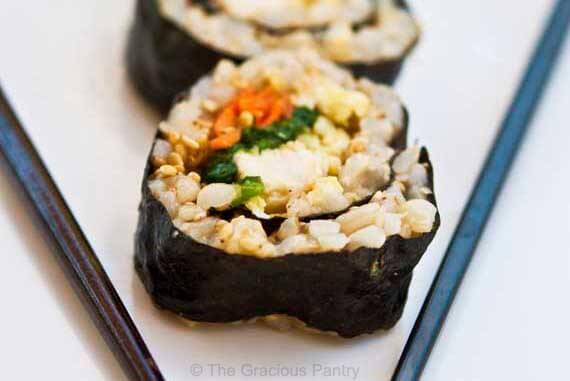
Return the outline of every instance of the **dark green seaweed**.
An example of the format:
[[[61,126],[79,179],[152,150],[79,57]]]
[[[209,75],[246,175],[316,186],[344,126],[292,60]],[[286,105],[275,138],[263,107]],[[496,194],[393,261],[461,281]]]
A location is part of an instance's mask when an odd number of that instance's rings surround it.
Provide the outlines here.
[[[177,95],[185,91],[202,76],[209,72],[221,59],[228,58],[240,63],[246,58],[231,55],[214,49],[201,43],[194,39],[188,33],[160,15],[156,0],[137,0],[134,22],[130,32],[127,50],[127,69],[132,82],[140,94],[150,103],[158,108],[161,112],[166,113]],[[355,75],[367,77],[377,82],[391,84],[396,80],[406,55],[402,59],[369,64],[363,64],[346,65]],[[398,1],[399,5],[404,8],[408,8],[404,1]]]
[[[226,253],[220,250],[197,242],[177,229],[162,204],[152,196],[147,184],[152,168],[149,160],[143,181],[139,220],[135,241],[135,267],[154,303],[158,306],[195,321],[208,322],[232,322],[272,314],[284,314],[295,317],[315,329],[334,332],[342,337],[349,338],[394,326],[402,315],[413,271],[435,235],[440,223],[439,214],[431,232],[412,239],[404,239],[399,236],[390,236],[381,249],[361,248],[352,252],[346,251],[264,258]],[[429,167],[429,186],[433,191],[433,173],[427,151],[423,148],[420,161]],[[435,204],[435,198],[431,194],[429,200]]]

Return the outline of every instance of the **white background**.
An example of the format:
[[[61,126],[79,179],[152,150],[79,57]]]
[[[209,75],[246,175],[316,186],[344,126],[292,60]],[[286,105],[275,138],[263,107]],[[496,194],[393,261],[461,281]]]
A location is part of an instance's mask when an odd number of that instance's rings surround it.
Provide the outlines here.
[[[397,86],[412,114],[411,136],[430,148],[435,166],[437,191],[444,225],[416,272],[404,318],[393,330],[348,342],[293,332],[280,334],[259,326],[190,329],[170,315],[154,310],[132,269],[132,242],[142,169],[157,117],[134,95],[126,79],[123,58],[124,41],[132,11],[132,1],[63,0],[20,2],[2,0],[0,16],[0,80],[14,105],[168,379],[190,380],[190,364],[220,362],[227,366],[254,365],[310,366],[315,363],[359,367],[359,380],[388,380],[456,223],[480,164],[512,95],[552,1],[481,0],[473,3],[448,0],[415,1],[413,5],[424,27],[423,40],[406,67]],[[422,379],[430,381],[470,381],[566,379],[570,313],[570,262],[566,239],[570,232],[570,206],[566,194],[570,180],[566,153],[570,134],[566,112],[570,102],[570,41],[511,174]],[[4,161],[0,160],[0,228],[2,311],[0,315],[0,352],[3,374],[7,379],[118,380],[125,378],[65,280]]]

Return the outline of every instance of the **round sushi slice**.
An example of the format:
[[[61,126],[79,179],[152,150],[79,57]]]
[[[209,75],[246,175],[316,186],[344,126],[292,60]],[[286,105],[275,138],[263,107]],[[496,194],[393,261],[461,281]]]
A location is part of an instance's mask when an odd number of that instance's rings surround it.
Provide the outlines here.
[[[173,97],[185,89],[210,70],[220,59],[229,58],[239,62],[272,49],[310,48],[317,51],[326,58],[346,66],[360,76],[366,76],[378,82],[390,83],[394,81],[406,56],[418,40],[420,32],[418,25],[403,2],[395,0],[147,0],[138,0],[134,26],[131,31],[127,57],[130,75],[142,95],[165,112],[171,106]]]
[[[135,258],[136,267],[155,304],[194,321],[229,322],[286,315],[311,328],[350,337],[392,327],[401,316],[413,270],[438,229],[439,217],[433,192],[432,168],[426,150],[417,146],[405,147],[407,115],[399,98],[389,87],[355,77],[313,52],[272,51],[238,65],[222,60],[210,75],[203,77],[177,102],[159,128],[144,175]]]

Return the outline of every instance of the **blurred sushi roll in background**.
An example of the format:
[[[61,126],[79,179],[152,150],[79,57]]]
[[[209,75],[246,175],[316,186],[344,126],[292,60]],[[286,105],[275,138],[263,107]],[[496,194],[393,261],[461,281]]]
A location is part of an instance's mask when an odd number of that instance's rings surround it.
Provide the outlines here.
[[[348,338],[392,327],[402,315],[413,270],[439,228],[439,215],[433,191],[433,170],[426,150],[418,146],[406,146],[407,113],[399,97],[389,87],[364,78],[356,79],[351,73],[310,50],[297,51],[279,50],[263,53],[240,64],[225,59],[181,96],[161,125],[149,157],[143,181],[135,259],[136,268],[155,304],[191,320],[205,322],[230,322],[263,319],[281,323],[285,321]]]
[[[349,68],[358,76],[366,76],[377,82],[392,83],[400,70],[402,63],[419,38],[420,29],[403,1],[392,0],[165,0],[138,0],[134,24],[130,34],[127,56],[129,74],[136,87],[145,98],[164,112],[170,108],[173,98],[209,71],[220,59],[229,58],[239,62],[269,50],[311,48],[326,58]]]

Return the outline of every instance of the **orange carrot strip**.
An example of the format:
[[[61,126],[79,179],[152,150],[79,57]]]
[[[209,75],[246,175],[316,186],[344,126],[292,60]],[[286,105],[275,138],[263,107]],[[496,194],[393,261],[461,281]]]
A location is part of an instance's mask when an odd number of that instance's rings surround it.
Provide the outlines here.
[[[262,119],[257,123],[259,127],[265,127],[277,121],[283,117],[290,117],[293,110],[293,106],[288,97],[285,95],[282,96],[274,102],[268,114]]]
[[[264,118],[260,120],[257,124],[260,127],[266,127],[270,125],[280,119],[283,114],[285,104],[282,99],[277,99],[273,104],[268,114],[266,114]]]
[[[270,112],[272,105],[278,97],[278,93],[273,89],[269,87],[257,91],[248,89],[241,92],[237,101],[240,111],[249,111],[259,118]]]
[[[240,113],[246,111],[252,113],[256,120],[256,125],[261,128],[266,127],[279,120],[284,116],[289,117],[294,109],[288,95],[277,91],[273,88],[268,86],[258,90],[251,88],[247,88],[240,91],[233,101],[224,107],[218,115],[214,123],[213,132],[213,138],[209,143],[210,147],[215,150],[225,149],[230,147],[239,142],[242,132],[237,126],[237,119]]]
[[[231,147],[239,141],[241,137],[241,130],[237,128],[232,129],[227,129],[224,133],[213,139],[209,143],[210,148],[217,150],[225,149]]]
[[[215,135],[220,135],[223,131],[229,127],[236,127],[237,116],[236,109],[236,105],[233,101],[223,109],[218,116],[214,124],[214,131]]]
[[[238,99],[238,103],[240,111],[259,112],[266,112],[271,105],[273,99],[268,98],[264,98],[257,95],[253,96],[250,96]]]
[[[293,105],[289,96],[285,95],[282,99],[284,100],[284,113],[285,117],[289,118],[292,116],[294,109],[294,105]]]

